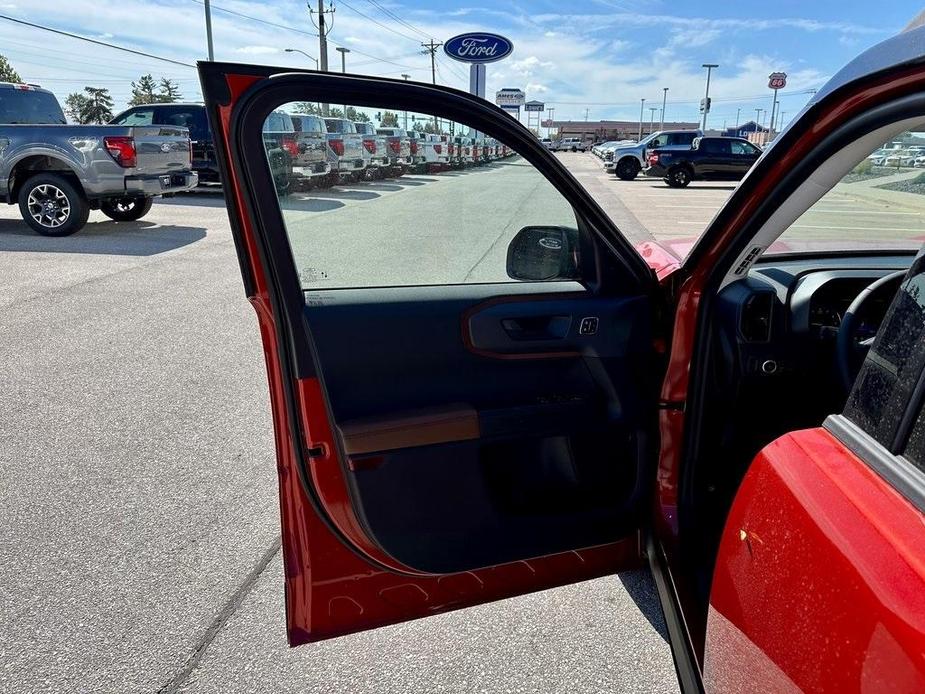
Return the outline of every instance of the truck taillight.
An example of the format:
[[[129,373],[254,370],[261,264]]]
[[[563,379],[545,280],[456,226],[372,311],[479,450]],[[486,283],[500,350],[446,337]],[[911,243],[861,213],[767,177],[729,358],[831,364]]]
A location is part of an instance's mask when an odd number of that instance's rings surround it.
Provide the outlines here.
[[[137,164],[137,158],[135,145],[133,137],[119,136],[107,136],[103,138],[104,140],[104,145],[108,152],[119,165],[126,168],[134,168]]]
[[[375,154],[377,150],[376,142],[372,139],[364,139],[363,144],[366,150],[370,153]]]
[[[400,154],[400,141],[397,139],[393,139],[389,141],[390,148],[395,154]]]
[[[410,150],[411,154],[416,154],[418,150],[418,146],[417,142],[412,140],[410,143]]]
[[[650,166],[654,166],[658,164],[659,160],[659,155],[656,153],[650,153],[647,160]]]
[[[448,144],[448,155],[454,155],[454,145],[452,144]]]
[[[340,156],[344,156],[344,143],[342,139],[333,139],[329,141],[329,145],[336,155]]]
[[[298,145],[294,136],[290,136],[284,135],[282,139],[282,147],[290,156],[294,158],[299,156],[299,152]]]
[[[441,154],[442,152],[442,145],[440,144],[435,144],[434,146],[434,150],[436,154]]]

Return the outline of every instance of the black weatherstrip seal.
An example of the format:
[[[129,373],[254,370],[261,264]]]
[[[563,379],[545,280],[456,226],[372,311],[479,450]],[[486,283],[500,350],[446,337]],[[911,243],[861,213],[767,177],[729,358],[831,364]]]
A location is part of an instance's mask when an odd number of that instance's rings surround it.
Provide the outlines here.
[[[704,694],[704,688],[701,672],[699,668],[688,629],[679,602],[676,589],[671,576],[667,558],[660,544],[650,533],[646,540],[646,553],[658,593],[668,632],[670,645],[681,692],[685,694]]]
[[[925,511],[925,474],[911,463],[900,456],[893,454],[853,422],[842,415],[831,415],[824,421],[823,427],[877,473],[881,477],[921,511]]]

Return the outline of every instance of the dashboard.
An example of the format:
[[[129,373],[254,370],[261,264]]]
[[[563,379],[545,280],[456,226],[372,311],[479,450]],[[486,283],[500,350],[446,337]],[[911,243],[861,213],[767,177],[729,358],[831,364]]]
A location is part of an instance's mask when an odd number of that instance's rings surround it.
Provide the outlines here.
[[[754,412],[764,410],[777,421],[781,411],[792,412],[795,420],[787,423],[791,428],[816,425],[826,415],[840,410],[846,394],[837,377],[836,344],[839,328],[846,311],[859,294],[875,281],[910,266],[915,255],[910,253],[884,256],[831,256],[823,258],[770,258],[754,266],[746,277],[727,286],[720,292],[714,327],[721,351],[714,366],[719,382],[735,389],[736,397]],[[870,302],[855,335],[862,340],[875,334],[892,298],[885,295]]]

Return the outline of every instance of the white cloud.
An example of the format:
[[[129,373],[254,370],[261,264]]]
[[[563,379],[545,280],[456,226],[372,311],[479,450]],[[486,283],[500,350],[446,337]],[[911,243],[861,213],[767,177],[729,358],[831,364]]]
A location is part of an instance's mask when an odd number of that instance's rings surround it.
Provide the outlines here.
[[[263,55],[279,53],[280,49],[271,46],[255,45],[249,45],[236,48],[235,51],[239,53],[251,55]]]

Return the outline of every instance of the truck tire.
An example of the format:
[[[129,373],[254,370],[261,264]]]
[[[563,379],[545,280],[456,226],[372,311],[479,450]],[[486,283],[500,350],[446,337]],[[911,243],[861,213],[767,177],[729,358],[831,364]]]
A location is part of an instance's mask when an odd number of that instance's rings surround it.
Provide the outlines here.
[[[632,180],[636,178],[641,168],[639,162],[633,157],[625,157],[616,163],[615,172],[616,176],[622,180]]]
[[[690,171],[686,166],[677,166],[677,167],[670,168],[665,177],[665,181],[670,187],[681,188],[688,186],[693,178]]]
[[[125,197],[102,200],[100,203],[100,211],[108,217],[118,222],[135,221],[145,216],[151,209],[153,202],[153,198],[149,197],[139,197]]]
[[[83,228],[87,221],[90,209],[89,204],[77,187],[67,178],[60,174],[36,174],[23,183],[18,194],[18,202],[21,214],[25,222],[34,230],[43,236],[61,237],[73,234]]]

